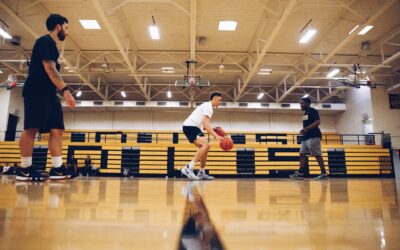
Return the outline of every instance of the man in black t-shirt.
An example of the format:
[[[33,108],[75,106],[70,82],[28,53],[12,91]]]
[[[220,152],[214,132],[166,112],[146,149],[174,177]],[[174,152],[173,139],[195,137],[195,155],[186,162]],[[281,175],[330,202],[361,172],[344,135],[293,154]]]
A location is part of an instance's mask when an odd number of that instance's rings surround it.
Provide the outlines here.
[[[304,176],[304,172],[306,164],[306,158],[308,154],[315,157],[318,163],[321,170],[321,174],[314,179],[324,179],[328,178],[324,165],[321,148],[321,139],[322,135],[320,130],[318,126],[320,125],[320,119],[318,111],[310,106],[311,104],[311,99],[307,97],[302,97],[300,103],[301,109],[305,112],[303,116],[303,128],[300,132],[303,136],[300,151],[300,169],[290,176],[291,178],[302,179]]]
[[[62,138],[64,130],[64,124],[62,108],[60,101],[57,96],[57,89],[63,97],[70,108],[74,108],[75,104],[75,100],[59,74],[60,67],[59,54],[56,41],[64,41],[68,33],[67,28],[68,22],[67,18],[57,14],[50,14],[46,21],[46,26],[49,32],[45,35],[37,39],[34,45],[31,58],[28,77],[24,85],[23,91],[25,116],[24,125],[24,129],[19,142],[21,157],[21,167],[17,168],[16,179],[22,181],[42,181],[46,179],[46,174],[42,172],[36,171],[32,164],[32,156],[35,137],[38,132],[43,133],[50,133],[48,145],[52,159],[52,167],[50,171],[49,178],[55,180],[69,178],[70,176],[62,162]]]

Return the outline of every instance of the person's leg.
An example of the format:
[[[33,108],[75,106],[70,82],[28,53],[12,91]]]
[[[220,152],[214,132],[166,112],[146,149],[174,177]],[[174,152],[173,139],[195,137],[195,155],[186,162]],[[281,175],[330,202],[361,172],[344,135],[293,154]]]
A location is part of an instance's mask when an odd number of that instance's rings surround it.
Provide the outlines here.
[[[320,138],[312,138],[308,141],[310,141],[310,154],[314,156],[318,163],[321,171],[321,173],[326,173],[322,156],[321,143]]]
[[[21,167],[16,168],[16,180],[21,181],[43,181],[47,179],[46,173],[38,171],[33,166],[32,161],[32,157],[34,145],[35,137],[38,132],[44,125],[49,113],[46,100],[41,98],[24,98],[24,130],[22,134],[20,139],[19,144],[21,159]]]
[[[329,177],[326,172],[326,169],[325,168],[323,159],[321,155],[317,155],[319,156],[315,156],[316,159],[318,163],[321,170],[321,174],[316,177],[315,179],[325,179],[329,178]]]
[[[35,137],[36,135],[43,126],[44,122],[47,118],[49,114],[49,110],[46,108],[47,104],[45,100],[34,98],[24,98],[24,130],[21,135],[20,139],[19,144],[21,159],[21,167],[24,168],[28,167],[32,165],[32,157],[34,145]]]
[[[51,129],[48,143],[50,154],[51,154],[53,167],[61,167],[62,163],[62,139],[64,131],[63,129]]]
[[[321,172],[322,173],[326,173],[326,169],[325,168],[323,159],[321,155],[317,156],[315,156],[316,159],[319,165]]]
[[[200,160],[200,170],[197,176],[199,179],[204,180],[210,180],[214,179],[214,177],[206,174],[205,170],[207,161],[208,153],[210,149],[210,145],[208,144],[207,139],[206,140],[205,137],[200,137],[203,138],[208,145],[208,149],[204,152],[203,156]],[[197,145],[200,149],[202,146],[202,144],[196,144],[196,147]]]
[[[326,170],[325,168],[323,159],[322,154],[320,138],[312,138],[311,140],[310,138],[311,144],[310,146],[311,154],[314,156],[317,161],[321,171],[321,174],[317,177],[315,178],[320,179],[324,179],[328,177],[326,174]]]
[[[193,171],[194,168],[196,163],[204,158],[204,154],[208,152],[209,146],[209,145],[205,137],[197,137],[197,139],[193,141],[193,144],[197,146],[199,148],[198,149],[189,164],[186,165],[181,171],[182,174],[186,175],[189,179],[194,180],[199,180],[200,178],[195,175]]]
[[[209,147],[208,151],[204,153],[206,154],[203,155],[203,157],[200,161],[200,167],[201,171],[204,171],[206,167],[207,157],[208,159],[208,154],[210,147]]]
[[[32,157],[35,138],[35,137],[38,131],[38,129],[26,129],[22,132],[21,137],[19,143],[21,159],[21,167],[25,168],[31,166],[32,164]]]
[[[62,109],[60,101],[57,99],[51,101],[51,107],[52,107],[48,123],[48,126],[50,133],[49,143],[48,143],[51,156],[52,156],[52,167],[49,175],[51,180],[56,180],[67,179],[71,177],[66,168],[62,162],[62,142],[64,130],[64,122]]]
[[[204,152],[208,151],[209,146],[207,141],[203,133],[199,128],[192,126],[183,126],[183,131],[190,143],[192,143],[198,147],[198,148],[191,161],[185,167],[181,169],[181,173],[188,177],[189,179],[194,180],[199,180],[199,179],[193,172],[194,166],[195,168],[196,163],[202,159],[204,155]]]
[[[300,163],[299,170],[297,171],[293,174],[289,175],[290,178],[298,178],[300,179],[304,177],[306,165],[307,159],[307,154],[309,154],[308,140],[306,141],[302,141],[302,143],[301,145],[299,159],[300,157]]]
[[[306,166],[307,160],[307,155],[305,154],[300,154],[300,162],[299,173],[300,173],[304,175],[305,173]]]
[[[201,169],[205,168],[205,165],[207,160],[208,152],[210,148],[210,146],[205,137],[199,137],[193,142],[198,148],[198,149],[192,160],[192,161],[196,163],[199,161],[200,161],[201,167]]]

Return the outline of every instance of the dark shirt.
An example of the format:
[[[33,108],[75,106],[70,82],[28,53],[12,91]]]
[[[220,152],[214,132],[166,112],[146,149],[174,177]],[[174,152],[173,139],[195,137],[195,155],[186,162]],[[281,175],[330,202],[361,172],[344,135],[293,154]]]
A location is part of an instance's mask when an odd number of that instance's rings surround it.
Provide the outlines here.
[[[55,85],[53,84],[44,68],[43,60],[48,60],[52,61],[56,63],[56,67],[59,72],[60,68],[60,64],[58,62],[59,54],[56,43],[51,37],[51,36],[47,34],[37,39],[34,46],[32,51],[32,55],[29,68],[29,72],[28,77],[24,85],[23,92],[23,97],[42,97],[57,98],[57,90]]]
[[[91,167],[92,163],[90,159],[85,159],[85,167]]]
[[[303,116],[303,128],[305,128],[316,121],[320,119],[318,111],[315,109],[310,107],[306,110]],[[302,140],[304,141],[309,139],[318,137],[321,138],[322,136],[320,129],[317,127],[315,128],[310,129],[303,135]]]

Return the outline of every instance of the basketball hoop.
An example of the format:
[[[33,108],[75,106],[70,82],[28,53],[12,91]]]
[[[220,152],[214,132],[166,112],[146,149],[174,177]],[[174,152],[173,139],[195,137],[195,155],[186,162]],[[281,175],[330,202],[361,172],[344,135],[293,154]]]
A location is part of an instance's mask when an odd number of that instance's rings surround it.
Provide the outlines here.
[[[6,83],[7,81],[7,88],[5,89],[10,90],[16,87],[17,85],[17,79],[15,75],[11,74],[9,74]]]
[[[189,81],[188,81],[190,86],[194,86],[196,83],[196,79],[192,76],[189,77]]]
[[[7,88],[5,89],[9,90],[12,89],[16,87],[16,82],[8,82]]]
[[[194,65],[198,62],[194,60],[189,60],[191,61],[185,61],[185,62],[187,66],[187,71],[185,75],[184,76],[183,80],[176,80],[175,82],[175,86],[178,87],[191,87],[189,88],[198,87],[202,87],[209,86],[211,85],[210,81],[202,81],[200,75],[196,75]]]

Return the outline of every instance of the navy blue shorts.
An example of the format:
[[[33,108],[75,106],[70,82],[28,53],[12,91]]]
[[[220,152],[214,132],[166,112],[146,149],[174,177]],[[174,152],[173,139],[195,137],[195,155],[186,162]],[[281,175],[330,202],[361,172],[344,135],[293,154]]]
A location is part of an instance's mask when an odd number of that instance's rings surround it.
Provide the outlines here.
[[[192,143],[198,138],[196,137],[203,137],[205,136],[203,132],[197,127],[193,126],[183,126],[183,131],[185,135],[191,144]]]
[[[40,133],[48,133],[52,129],[64,129],[64,123],[62,107],[60,101],[56,98],[30,97],[24,97],[24,108],[25,114],[24,125],[24,129],[38,129]]]

